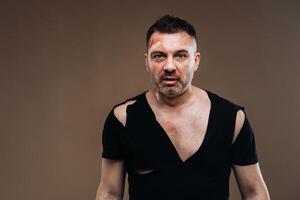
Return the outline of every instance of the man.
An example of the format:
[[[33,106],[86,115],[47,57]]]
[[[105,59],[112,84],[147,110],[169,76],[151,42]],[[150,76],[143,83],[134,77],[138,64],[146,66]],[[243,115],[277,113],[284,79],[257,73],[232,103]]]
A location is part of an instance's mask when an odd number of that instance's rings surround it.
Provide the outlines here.
[[[235,104],[211,92],[192,85],[193,76],[200,63],[200,54],[197,50],[195,30],[191,24],[177,17],[166,15],[157,20],[149,29],[147,35],[147,53],[145,53],[145,60],[146,68],[155,87],[149,90],[115,106],[109,114],[104,125],[102,142],[103,146],[101,179],[97,195],[97,200],[115,199],[123,199],[125,175],[128,174],[129,190],[129,196],[131,200],[166,199],[174,200],[197,199],[229,199],[229,178],[232,167],[243,199],[256,199],[260,200],[269,199],[269,195],[261,174],[256,154],[254,136],[243,107]]]

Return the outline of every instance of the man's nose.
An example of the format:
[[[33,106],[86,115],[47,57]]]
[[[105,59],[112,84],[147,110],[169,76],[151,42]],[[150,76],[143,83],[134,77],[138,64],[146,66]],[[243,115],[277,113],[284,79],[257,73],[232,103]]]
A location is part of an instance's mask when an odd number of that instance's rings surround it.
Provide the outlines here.
[[[164,64],[163,69],[165,72],[170,72],[168,73],[175,71],[176,70],[176,66],[172,58],[168,58]]]

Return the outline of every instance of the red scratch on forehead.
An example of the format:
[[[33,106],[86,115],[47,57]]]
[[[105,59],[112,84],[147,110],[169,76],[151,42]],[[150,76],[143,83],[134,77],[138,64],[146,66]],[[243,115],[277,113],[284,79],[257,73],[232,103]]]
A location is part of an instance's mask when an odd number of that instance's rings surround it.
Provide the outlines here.
[[[151,44],[150,51],[151,51],[161,46],[161,42],[159,41],[157,41],[157,42],[152,45]]]

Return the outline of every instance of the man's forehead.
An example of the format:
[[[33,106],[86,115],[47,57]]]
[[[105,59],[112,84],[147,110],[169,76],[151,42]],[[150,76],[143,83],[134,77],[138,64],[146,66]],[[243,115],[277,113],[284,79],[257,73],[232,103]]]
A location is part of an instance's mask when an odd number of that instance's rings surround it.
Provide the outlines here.
[[[150,51],[152,51],[160,47],[161,46],[161,42],[159,41],[158,41],[154,43],[150,46]]]
[[[163,46],[173,47],[180,46],[188,46],[194,43],[195,43],[195,39],[191,37],[191,36],[184,32],[172,33],[165,33],[155,32],[151,37],[149,43],[149,50],[153,50]]]

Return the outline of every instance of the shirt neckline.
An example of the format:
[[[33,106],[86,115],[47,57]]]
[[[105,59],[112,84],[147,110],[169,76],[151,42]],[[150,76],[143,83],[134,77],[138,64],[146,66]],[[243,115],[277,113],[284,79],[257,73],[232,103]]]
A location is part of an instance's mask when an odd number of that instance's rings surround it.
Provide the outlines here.
[[[177,150],[173,144],[171,140],[168,135],[164,129],[161,125],[156,118],[155,114],[150,105],[147,99],[146,94],[149,90],[145,91],[142,95],[142,97],[146,105],[147,110],[150,112],[151,116],[151,117],[155,123],[155,124],[159,131],[163,133],[162,135],[168,142],[173,151],[180,163],[184,164],[186,163],[194,157],[205,149],[207,145],[208,139],[212,130],[213,125],[212,127],[214,116],[215,108],[215,104],[213,96],[213,93],[205,89],[201,88],[202,89],[206,92],[209,99],[211,103],[210,108],[208,119],[208,122],[205,134],[202,142],[197,150],[185,160],[182,160]]]

